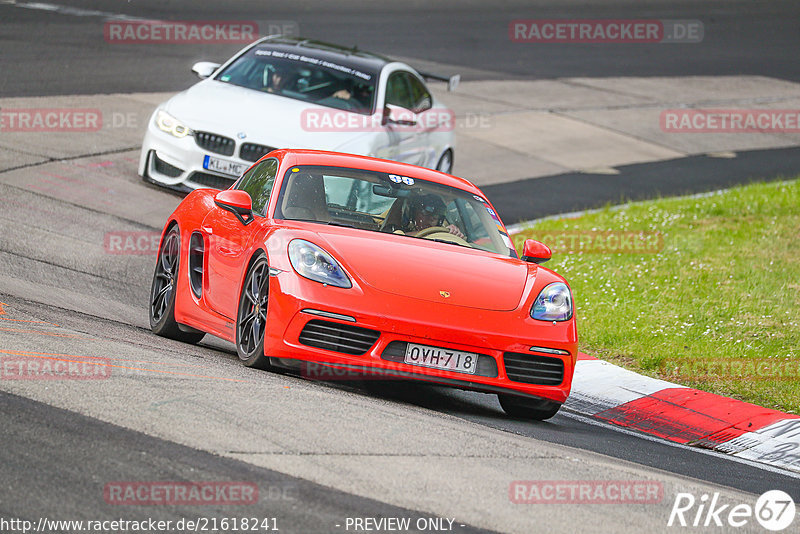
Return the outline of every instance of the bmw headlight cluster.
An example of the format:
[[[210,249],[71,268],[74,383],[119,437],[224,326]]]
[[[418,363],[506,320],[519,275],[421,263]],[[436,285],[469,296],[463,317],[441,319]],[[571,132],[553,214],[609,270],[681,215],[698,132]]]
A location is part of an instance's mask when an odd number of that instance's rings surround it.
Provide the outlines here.
[[[156,114],[155,121],[158,128],[163,131],[169,133],[177,138],[181,138],[192,133],[192,130],[178,120],[162,110],[159,110]]]
[[[351,288],[352,284],[342,268],[330,254],[320,247],[308,241],[296,239],[289,243],[288,250],[290,260],[293,267],[297,273],[304,277],[317,282],[343,288]]]
[[[533,319],[548,321],[565,321],[570,319],[573,314],[573,305],[570,291],[566,284],[562,282],[556,282],[548,285],[541,291],[534,302],[530,314]]]

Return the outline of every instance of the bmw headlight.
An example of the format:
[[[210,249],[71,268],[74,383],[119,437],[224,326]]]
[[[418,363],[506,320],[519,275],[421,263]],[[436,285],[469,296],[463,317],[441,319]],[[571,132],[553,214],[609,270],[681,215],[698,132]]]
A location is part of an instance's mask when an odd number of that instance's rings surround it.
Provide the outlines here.
[[[289,243],[288,250],[290,260],[293,267],[297,273],[306,278],[318,282],[344,288],[351,288],[352,284],[342,268],[332,256],[320,247],[308,241],[296,239]]]
[[[176,137],[181,138],[192,133],[192,130],[178,120],[162,110],[158,110],[155,119],[156,124],[159,129]]]
[[[565,321],[570,319],[573,314],[573,305],[570,291],[566,284],[562,282],[556,282],[548,285],[540,292],[535,301],[531,310],[530,314],[533,319],[548,321]]]

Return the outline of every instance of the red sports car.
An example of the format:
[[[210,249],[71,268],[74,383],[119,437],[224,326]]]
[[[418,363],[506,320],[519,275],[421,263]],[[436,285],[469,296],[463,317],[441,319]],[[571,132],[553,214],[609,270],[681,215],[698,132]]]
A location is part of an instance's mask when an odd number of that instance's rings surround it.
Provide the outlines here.
[[[249,367],[295,371],[310,377],[336,377],[342,372],[391,379],[412,379],[497,394],[504,410],[512,416],[543,420],[553,416],[569,395],[577,351],[577,333],[570,289],[562,277],[538,264],[550,258],[550,250],[540,242],[526,240],[521,260],[495,210],[477,187],[464,179],[406,164],[352,155],[306,150],[276,150],[259,159],[228,190],[198,189],[187,196],[168,219],[161,238],[149,305],[151,328],[156,334],[196,344],[207,332],[235,343],[240,359]]]

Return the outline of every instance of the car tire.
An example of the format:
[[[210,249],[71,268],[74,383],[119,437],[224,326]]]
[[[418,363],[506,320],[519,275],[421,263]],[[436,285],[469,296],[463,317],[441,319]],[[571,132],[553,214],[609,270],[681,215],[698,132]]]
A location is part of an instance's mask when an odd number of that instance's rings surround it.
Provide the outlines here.
[[[157,335],[192,344],[196,344],[204,337],[205,333],[181,325],[176,321],[174,316],[177,287],[177,279],[179,271],[181,246],[180,233],[177,225],[173,225],[166,233],[158,252],[150,295],[149,307],[149,315],[151,330]]]
[[[449,174],[452,173],[454,156],[451,149],[447,149],[442,155],[437,163],[436,170],[442,172]]]
[[[542,399],[537,399],[505,394],[498,394],[498,398],[501,406],[506,413],[512,417],[542,421],[554,417],[559,410],[562,404]]]
[[[236,324],[236,342],[237,354],[245,366],[264,370],[271,369],[269,359],[264,353],[264,341],[266,329],[266,320],[269,290],[269,268],[266,257],[263,252],[254,257],[246,273],[240,296]]]

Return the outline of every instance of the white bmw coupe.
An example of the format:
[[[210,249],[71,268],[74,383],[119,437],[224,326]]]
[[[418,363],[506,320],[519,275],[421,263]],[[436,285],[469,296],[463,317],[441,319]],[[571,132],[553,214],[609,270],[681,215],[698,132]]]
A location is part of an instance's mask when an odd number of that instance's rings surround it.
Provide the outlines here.
[[[139,163],[139,173],[145,180],[174,189],[187,191],[203,187],[226,189],[254,162],[275,148],[310,148],[365,155],[409,163],[450,173],[453,167],[455,118],[453,112],[437,101],[425,85],[426,78],[448,81],[449,90],[458,83],[458,75],[448,79],[419,73],[406,64],[360,50],[305,39],[273,36],[252,43],[222,65],[206,62],[195,63],[192,70],[203,80],[159,105],[148,123]]]

